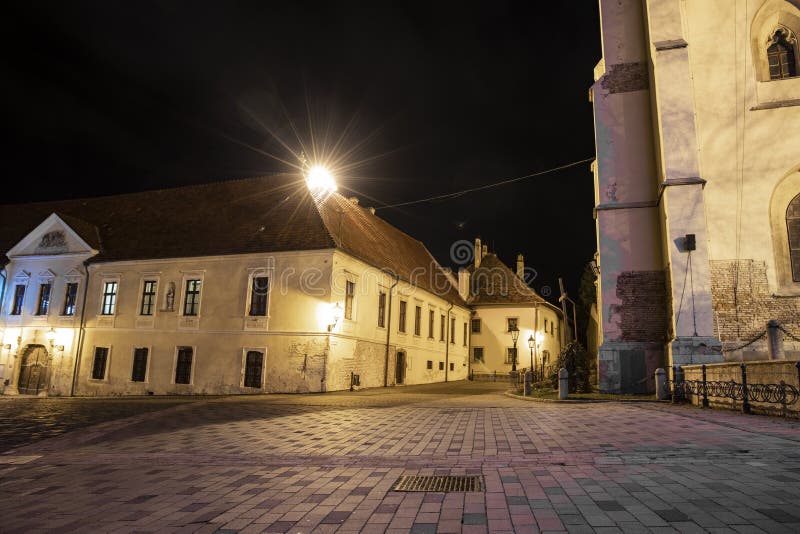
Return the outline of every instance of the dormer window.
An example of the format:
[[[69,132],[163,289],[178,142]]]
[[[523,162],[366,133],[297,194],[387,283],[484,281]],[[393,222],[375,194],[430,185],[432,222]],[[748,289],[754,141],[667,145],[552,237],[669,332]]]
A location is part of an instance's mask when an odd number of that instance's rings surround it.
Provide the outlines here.
[[[777,80],[789,78],[797,76],[797,40],[795,35],[789,30],[783,27],[779,27],[770,39],[768,43],[767,52],[770,80]]]

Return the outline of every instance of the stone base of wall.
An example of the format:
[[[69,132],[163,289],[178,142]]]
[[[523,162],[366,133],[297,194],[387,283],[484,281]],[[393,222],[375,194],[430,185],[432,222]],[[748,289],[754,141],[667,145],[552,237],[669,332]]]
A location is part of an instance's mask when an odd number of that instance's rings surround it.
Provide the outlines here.
[[[800,379],[797,368],[798,361],[779,360],[781,361],[747,362],[746,367],[748,384],[778,384],[782,382],[800,389]],[[741,363],[720,363],[706,366],[706,375],[707,381],[724,382],[732,381],[742,383]],[[783,415],[791,417],[800,417],[800,398],[795,403],[784,406],[779,404],[750,401],[752,412],[773,415]],[[709,396],[709,404],[713,407],[741,410],[741,401],[720,397]],[[685,380],[702,381],[702,365],[688,365],[683,367]],[[703,397],[694,395],[688,400],[696,405],[700,405]]]
[[[742,349],[733,350],[764,331],[769,320],[776,320],[784,327],[796,336],[800,338],[800,296],[784,297],[775,296],[770,292],[767,276],[767,267],[765,261],[749,260],[710,260],[712,299],[714,314],[715,331],[722,342],[725,361],[747,361],[768,359],[768,351],[766,339],[762,339]],[[787,359],[800,359],[800,345],[785,337],[784,350]]]
[[[606,342],[599,347],[598,362],[598,372],[599,388],[601,392],[618,394],[625,393],[651,393],[655,392],[654,374],[656,369],[664,366],[665,357],[663,345],[659,343],[637,342]]]
[[[678,337],[669,344],[669,365],[710,364],[723,362],[723,358],[721,350],[722,346],[721,342],[715,338],[711,337]]]

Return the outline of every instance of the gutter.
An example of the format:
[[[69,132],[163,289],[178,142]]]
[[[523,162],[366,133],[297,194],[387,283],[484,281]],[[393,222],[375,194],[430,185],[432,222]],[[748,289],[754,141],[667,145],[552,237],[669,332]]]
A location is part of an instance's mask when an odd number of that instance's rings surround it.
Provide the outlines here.
[[[390,344],[391,322],[392,298],[392,293],[399,282],[399,275],[395,274],[395,283],[390,287],[388,294],[388,308],[386,322],[387,334],[386,334],[385,357],[384,387],[388,387],[388,378],[389,356]]]
[[[75,396],[76,385],[78,377],[78,372],[85,336],[85,315],[89,283],[89,261],[86,259],[83,263],[85,269],[86,277],[84,287],[83,302],[82,302],[78,342],[76,347],[75,362],[73,372],[73,377],[71,387],[70,396]]]
[[[455,306],[452,302],[448,308],[447,315],[447,330],[449,334],[445,340],[446,344],[445,360],[445,382],[448,382],[449,364],[449,345],[452,343],[454,334],[451,330],[451,320],[450,316],[452,308]]]

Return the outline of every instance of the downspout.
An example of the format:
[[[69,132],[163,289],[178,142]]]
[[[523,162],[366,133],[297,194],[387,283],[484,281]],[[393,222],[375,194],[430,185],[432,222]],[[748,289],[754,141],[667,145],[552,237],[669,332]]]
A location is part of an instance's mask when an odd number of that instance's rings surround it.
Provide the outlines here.
[[[389,358],[390,344],[391,322],[392,298],[392,293],[399,282],[399,275],[395,274],[395,283],[390,288],[388,294],[388,309],[386,321],[386,330],[387,328],[385,351],[385,364],[384,387],[388,387],[388,376]]]
[[[85,314],[89,283],[89,260],[85,260],[83,263],[86,275],[81,313],[78,342],[77,344],[70,396],[75,396],[76,384],[77,382],[80,359],[82,352],[85,335]]]
[[[448,382],[449,364],[449,345],[454,341],[453,337],[454,333],[452,331],[450,313],[455,304],[451,303],[448,309],[447,314],[447,327],[448,335],[446,339],[446,351],[445,355],[446,359],[445,364],[445,382]]]

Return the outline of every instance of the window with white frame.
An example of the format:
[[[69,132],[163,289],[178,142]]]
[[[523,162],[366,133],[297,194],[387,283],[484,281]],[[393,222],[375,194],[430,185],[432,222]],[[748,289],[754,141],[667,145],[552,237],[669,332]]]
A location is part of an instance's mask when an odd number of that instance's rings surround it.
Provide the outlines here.
[[[183,316],[196,316],[199,314],[200,304],[201,288],[202,280],[198,279],[187,279],[185,282],[185,287],[183,307]]]
[[[118,286],[118,281],[114,280],[103,281],[103,288],[101,314],[104,315],[114,315],[116,310]]]
[[[244,370],[244,387],[255,388],[261,388],[263,383],[264,352],[257,350],[247,350],[245,355]]]
[[[508,347],[506,351],[506,358],[505,363],[507,364],[518,363],[517,347]]]
[[[154,314],[156,304],[157,282],[156,280],[146,279],[142,283],[142,291],[140,309],[140,315],[145,316],[150,316]]]
[[[473,361],[476,362],[484,362],[484,348],[482,347],[473,347]]]
[[[248,310],[248,315],[252,317],[263,317],[267,316],[268,310],[268,304],[270,284],[270,279],[268,275],[264,273],[258,273],[251,276],[250,291],[250,296]]]
[[[95,347],[91,378],[95,380],[104,380],[106,377],[109,353],[110,351],[109,347]]]
[[[149,351],[148,347],[139,347],[134,349],[131,381],[136,382],[145,382],[146,380],[148,363]]]
[[[379,294],[378,304],[377,325],[380,327],[385,327],[386,305],[386,292],[382,291]]]
[[[23,309],[26,286],[23,284],[17,284],[15,286],[10,315],[21,315]]]
[[[355,282],[347,279],[345,286],[345,294],[344,317],[345,319],[352,320],[353,318],[353,314],[355,291]]]
[[[767,52],[770,80],[779,80],[798,76],[798,63],[797,52],[798,40],[792,31],[785,27],[779,26],[775,30],[768,43]]]
[[[52,281],[47,281],[40,284],[39,289],[39,295],[36,312],[36,315],[43,316],[49,314],[52,288]]]
[[[475,318],[471,320],[471,329],[472,333],[478,333],[478,335],[481,331],[481,319],[479,318]]]
[[[67,316],[74,316],[76,307],[78,288],[78,282],[69,282],[66,284],[65,291],[64,304],[62,310],[62,315]]]
[[[194,351],[193,347],[183,346],[177,348],[175,371],[175,376],[174,380],[175,384],[191,384],[192,378],[193,355]]]

